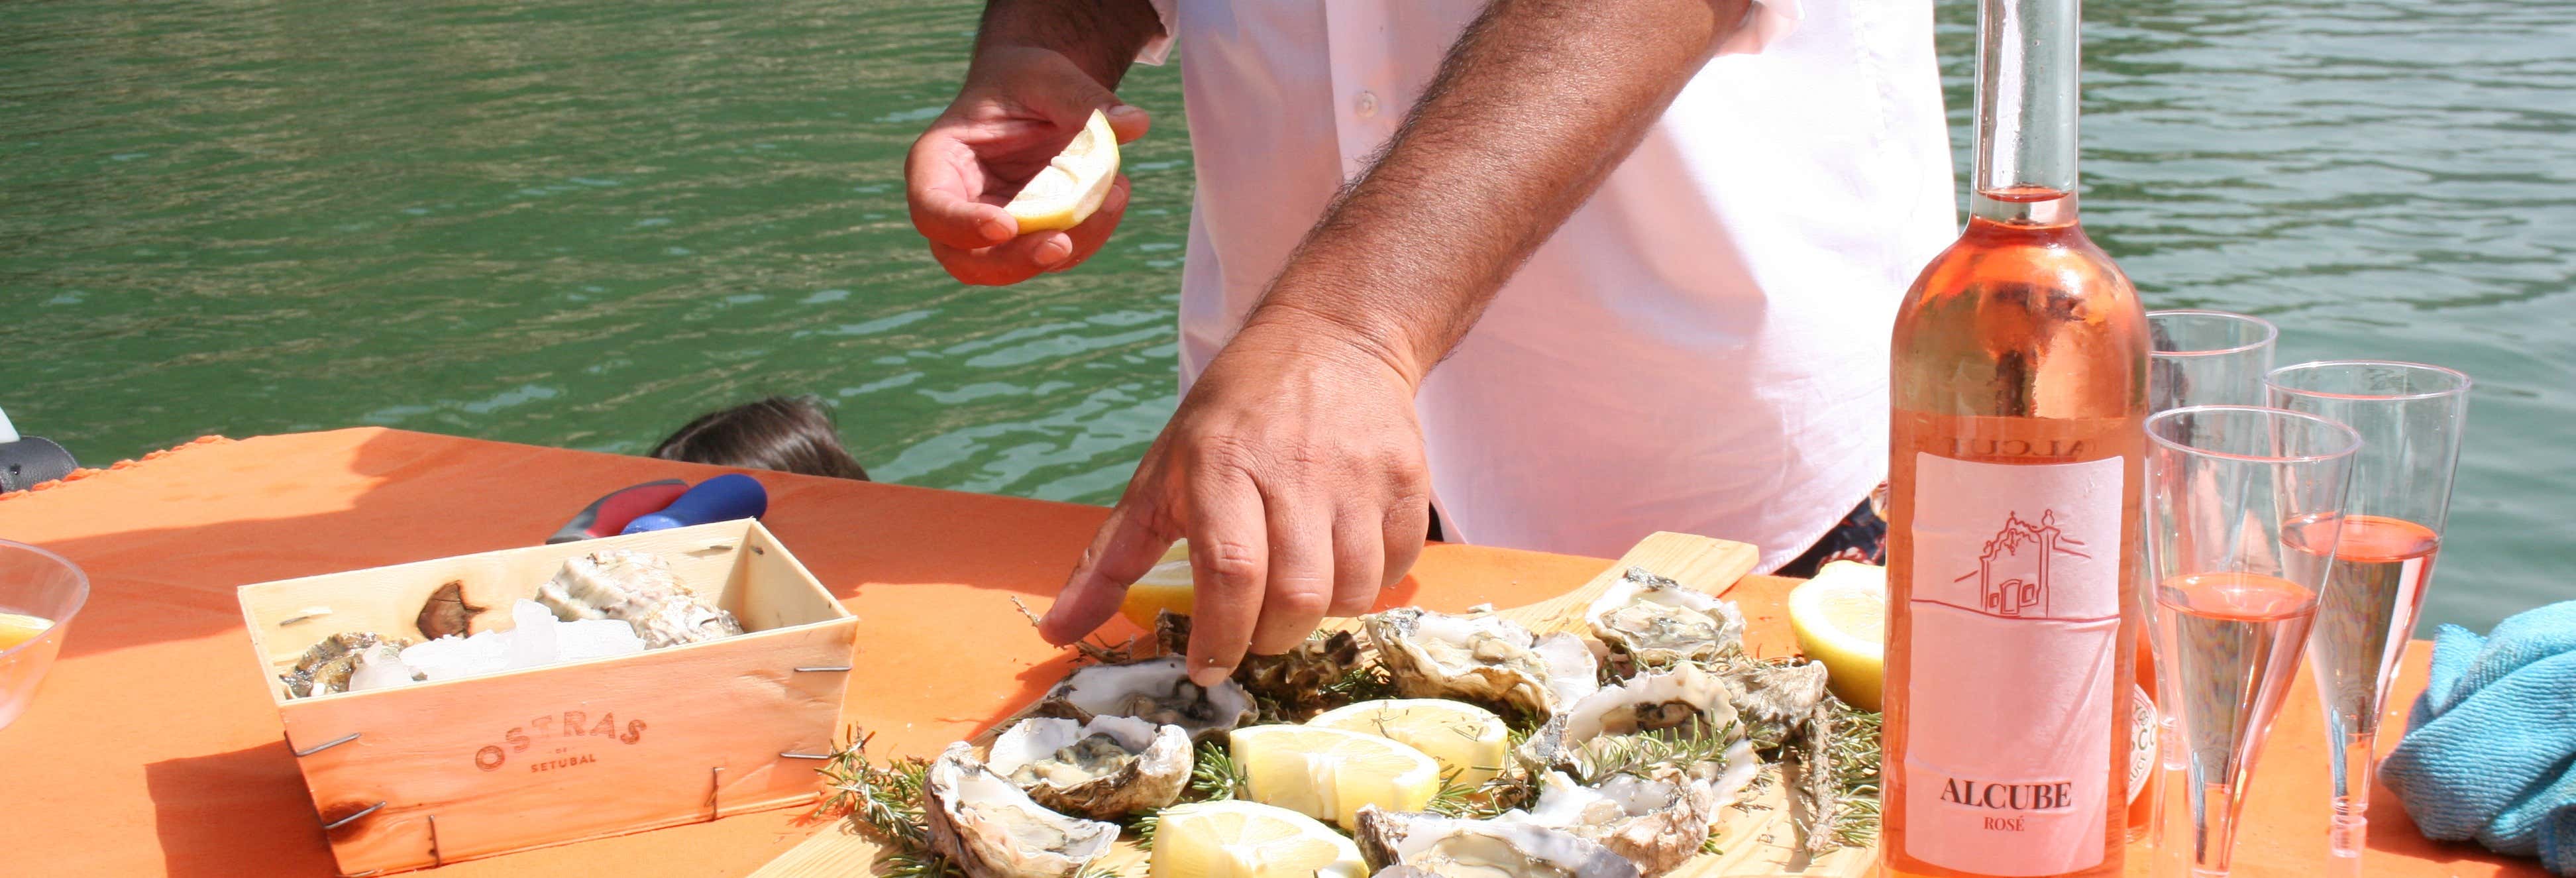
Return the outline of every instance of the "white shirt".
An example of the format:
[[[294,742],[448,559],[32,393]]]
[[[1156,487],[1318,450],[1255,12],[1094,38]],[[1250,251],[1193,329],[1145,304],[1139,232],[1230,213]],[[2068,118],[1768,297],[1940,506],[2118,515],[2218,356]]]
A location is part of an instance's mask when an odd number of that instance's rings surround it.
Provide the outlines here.
[[[1741,37],[1697,74],[1627,159],[1507,284],[1453,355],[1433,371],[1417,398],[1436,504],[1452,541],[1614,557],[1654,530],[1686,531],[1758,545],[1766,571],[1798,555],[1846,515],[1886,473],[1888,348],[1893,312],[1918,270],[1956,234],[1953,181],[1927,0],[1769,0]],[[1192,382],[1231,335],[1334,193],[1396,129],[1482,1],[1456,0],[1154,0],[1178,45],[1197,182],[1180,307],[1182,384]],[[1159,63],[1167,44],[1157,40],[1142,60]]]

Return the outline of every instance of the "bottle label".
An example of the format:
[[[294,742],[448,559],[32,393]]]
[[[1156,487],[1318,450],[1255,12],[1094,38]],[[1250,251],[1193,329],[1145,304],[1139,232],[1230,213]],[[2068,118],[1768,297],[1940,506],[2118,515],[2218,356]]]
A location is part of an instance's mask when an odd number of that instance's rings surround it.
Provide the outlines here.
[[[2120,626],[2124,460],[2118,457],[2076,463],[1991,464],[1918,453],[1912,522],[1911,621],[1906,759],[1905,844],[1909,856],[1950,869],[1994,876],[2055,875],[2100,865],[2103,859],[2114,735],[2130,734],[2130,693],[2113,691]]]
[[[2154,782],[2153,771],[2158,761],[2159,743],[2158,739],[2159,719],[2152,699],[2143,687],[2134,687],[2131,723],[2132,727],[2131,757],[2128,798],[2131,803],[2137,802],[2143,792]]]

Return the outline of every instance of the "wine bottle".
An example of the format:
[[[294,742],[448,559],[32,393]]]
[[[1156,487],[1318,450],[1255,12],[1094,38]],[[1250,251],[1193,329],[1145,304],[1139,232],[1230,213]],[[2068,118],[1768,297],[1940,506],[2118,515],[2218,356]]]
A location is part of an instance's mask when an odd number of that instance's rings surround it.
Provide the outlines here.
[[[1883,867],[1896,876],[2106,876],[2122,874],[2133,778],[2151,761],[2135,749],[2135,664],[2143,617],[2136,589],[2148,333],[2134,288],[2077,223],[2076,168],[2079,48],[2077,0],[1980,0],[1977,70],[1977,147],[1970,220],[1961,238],[1924,269],[1901,307],[1893,335],[1889,560],[1890,603],[1885,711]]]

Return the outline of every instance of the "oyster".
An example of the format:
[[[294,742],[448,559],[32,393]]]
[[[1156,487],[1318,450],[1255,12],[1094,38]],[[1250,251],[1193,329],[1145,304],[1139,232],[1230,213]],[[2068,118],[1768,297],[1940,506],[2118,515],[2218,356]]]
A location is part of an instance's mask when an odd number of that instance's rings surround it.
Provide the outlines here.
[[[1158,726],[1140,719],[1103,715],[1084,722],[1058,718],[1029,718],[1010,727],[993,742],[985,766],[1012,781],[1042,805],[1066,813],[1104,819],[1172,805],[1186,785],[1193,766],[1190,738],[1179,726]]]
[[[1605,738],[1672,729],[1694,737],[1733,733],[1738,714],[1728,680],[1695,664],[1684,663],[1669,670],[1642,674],[1624,683],[1602,689],[1568,707],[1532,733],[1519,752],[1522,760],[1532,765],[1546,768],[1573,769],[1587,767],[1594,743]]]
[[[931,849],[965,871],[970,878],[1069,878],[1113,846],[1120,829],[1114,824],[1073,818],[1042,808],[1018,787],[973,758],[971,745],[951,744],[928,770],[923,786],[925,820]]]
[[[410,639],[386,637],[372,632],[343,632],[330,635],[309,649],[297,660],[293,671],[278,676],[286,684],[290,697],[307,697],[344,691],[362,653],[381,645],[389,645],[398,650],[411,644]]]
[[[1346,678],[1353,669],[1360,666],[1361,648],[1355,636],[1346,630],[1328,633],[1319,632],[1281,655],[1246,655],[1231,678],[1252,694],[1267,699],[1290,714],[1280,719],[1299,721],[1336,703],[1326,686]],[[1158,615],[1155,628],[1158,643],[1168,655],[1185,655],[1191,628],[1191,617],[1165,611]]]
[[[703,641],[744,633],[738,620],[679,582],[666,561],[654,554],[629,550],[608,550],[568,559],[553,579],[541,586],[535,599],[562,620],[615,619],[628,623],[648,649]]]
[[[1354,833],[1363,857],[1380,878],[1392,875],[1420,878],[1637,878],[1639,867],[1598,843],[1570,833],[1526,821],[1454,819],[1431,814],[1387,811],[1373,805],[1360,808]]]
[[[1457,698],[1509,706],[1539,717],[1548,717],[1597,690],[1597,663],[1588,646],[1576,635],[1561,633],[1538,636],[1514,621],[1491,615],[1458,616],[1405,607],[1363,617],[1364,626],[1400,695],[1417,698]]]
[[[1228,679],[1213,687],[1202,688],[1188,679],[1183,656],[1167,656],[1130,663],[1093,665],[1078,669],[1056,685],[1038,706],[1039,713],[1086,722],[1098,716],[1129,716],[1157,725],[1178,725],[1195,740],[1220,734],[1252,719],[1256,706],[1242,686]]]
[[[1712,766],[1657,766],[1644,775],[1619,774],[1591,787],[1581,786],[1562,772],[1550,772],[1543,781],[1539,799],[1527,812],[1511,811],[1497,820],[1526,822],[1557,829],[1594,841],[1634,863],[1643,876],[1656,876],[1672,870],[1699,853],[1721,814],[1759,770],[1760,761],[1748,743],[1739,742],[1727,751],[1723,770]]]
[[[1710,661],[1739,648],[1746,621],[1735,605],[1637,567],[1630,567],[1616,583],[1586,609],[1584,616],[1595,636],[1617,653],[1644,665],[1665,665],[1685,661]]]

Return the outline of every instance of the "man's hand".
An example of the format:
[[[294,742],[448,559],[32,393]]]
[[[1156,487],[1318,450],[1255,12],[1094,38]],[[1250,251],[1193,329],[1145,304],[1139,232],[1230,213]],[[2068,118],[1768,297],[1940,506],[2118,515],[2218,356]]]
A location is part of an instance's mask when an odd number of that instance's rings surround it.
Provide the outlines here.
[[[1006,46],[979,54],[962,93],[914,144],[905,163],[911,219],[942,266],[960,282],[981,285],[1005,285],[1080,264],[1104,244],[1128,204],[1130,183],[1122,173],[1093,216],[1071,229],[1022,235],[1003,205],[1070,143],[1095,109],[1105,113],[1121,144],[1140,138],[1150,126],[1146,111],[1123,103],[1061,53],[1045,49]]]
[[[1325,617],[1365,613],[1382,587],[1401,577],[1419,554],[1428,524],[1428,480],[1412,398],[1418,377],[1409,366],[1329,322],[1274,310],[1256,318],[1213,360],[1148,453],[1121,501],[1041,624],[1041,634],[1059,645],[1080,639],[1116,612],[1128,585],[1144,574],[1178,537],[1189,539],[1196,597],[1187,669],[1204,686],[1228,675],[1249,648],[1256,654],[1282,653],[1304,640]]]

